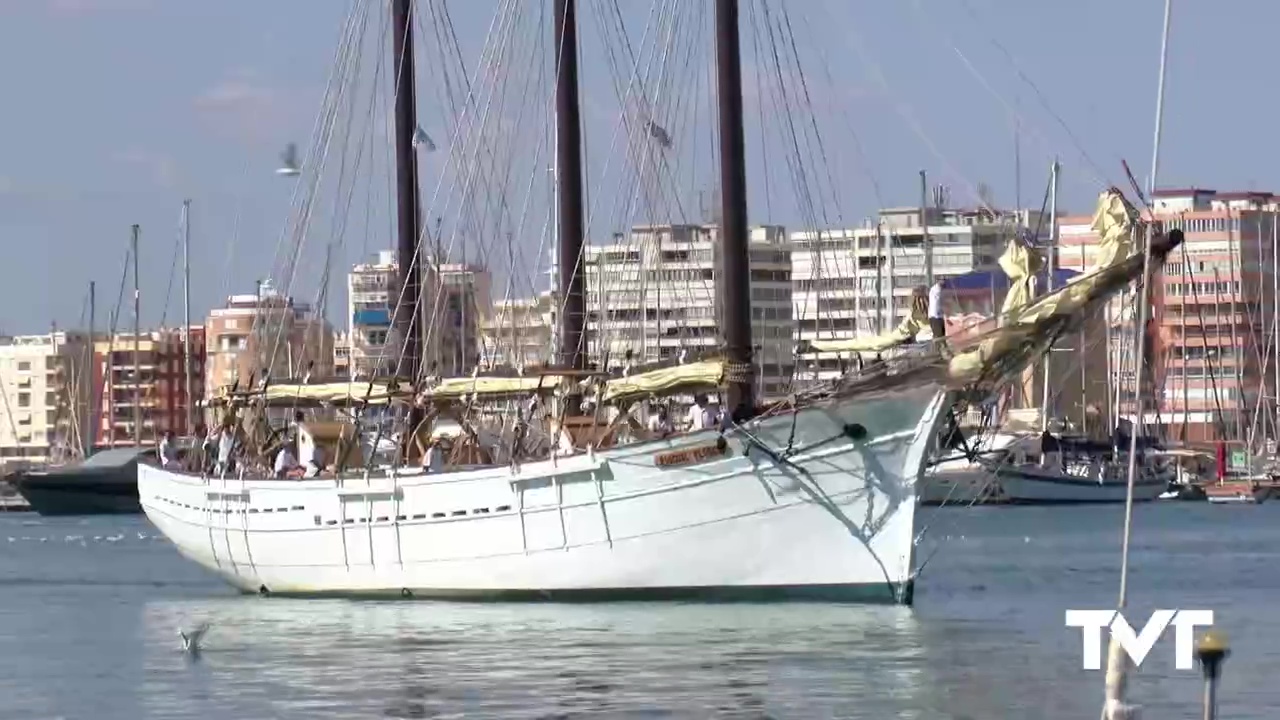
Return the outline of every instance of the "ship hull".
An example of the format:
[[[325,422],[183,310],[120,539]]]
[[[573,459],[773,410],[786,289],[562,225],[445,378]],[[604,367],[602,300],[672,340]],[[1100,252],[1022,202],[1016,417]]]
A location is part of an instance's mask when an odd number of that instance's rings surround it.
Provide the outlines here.
[[[14,485],[33,510],[43,516],[95,515],[108,514],[139,514],[143,511],[138,497],[136,470],[131,467],[101,473],[64,476],[54,472],[18,476],[14,481]]]
[[[1035,467],[1021,468],[1004,466],[994,472],[1006,502],[1014,504],[1067,505],[1124,503],[1128,494],[1127,483],[1123,478],[1111,479],[1101,482],[1095,478],[1074,476],[1046,471]],[[1144,472],[1134,484],[1133,498],[1135,502],[1145,502],[1157,500],[1169,487],[1169,478],[1162,473]]]
[[[546,461],[429,476],[414,472],[336,480],[206,479],[139,465],[139,490],[146,515],[186,556],[242,590],[276,595],[401,597],[484,600],[757,599],[838,599],[910,603],[912,594],[917,486],[948,396],[940,387],[922,387],[868,399],[841,399],[757,421],[727,434],[721,451],[714,432],[697,433]]]

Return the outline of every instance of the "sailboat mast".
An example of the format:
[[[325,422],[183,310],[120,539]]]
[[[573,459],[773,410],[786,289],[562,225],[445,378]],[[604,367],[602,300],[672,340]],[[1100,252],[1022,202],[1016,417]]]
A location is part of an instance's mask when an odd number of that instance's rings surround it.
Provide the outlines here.
[[[88,431],[84,437],[82,444],[83,457],[88,458],[92,453],[101,424],[97,414],[97,408],[100,394],[97,390],[95,379],[97,374],[96,339],[96,281],[89,281],[89,294],[88,323],[89,327],[88,358],[84,372],[88,373],[87,381],[88,385]]]
[[[585,305],[583,261],[585,240],[582,171],[582,148],[578,82],[576,0],[556,0],[554,17],[557,53],[556,96],[556,128],[558,223],[558,289],[560,302],[558,364],[565,368],[581,370],[586,368],[586,355],[584,351]]]
[[[131,246],[133,278],[134,282],[133,333],[133,362],[134,366],[133,379],[134,427],[134,444],[138,447],[142,447],[141,365],[140,342],[140,290],[138,249],[139,245],[140,225],[134,224],[131,229]]]
[[[417,248],[421,229],[417,192],[417,167],[413,139],[417,125],[415,85],[412,0],[392,0],[393,51],[396,70],[395,95],[395,142],[397,173],[398,239],[398,261],[401,289],[399,303],[394,315],[402,342],[401,374],[415,380],[419,377],[423,359],[423,347],[420,324],[415,321],[416,312],[426,312],[422,301]]]
[[[747,204],[738,0],[716,0],[715,11],[718,113],[721,184],[721,276],[724,339],[729,366],[725,410],[741,416],[742,411],[754,408],[755,400],[753,387],[749,247],[747,220]]]
[[[191,200],[187,199],[183,203],[183,303],[184,309],[183,332],[183,368],[185,401],[184,414],[184,434],[193,434],[195,422],[193,418],[194,404],[192,378],[192,346],[190,299],[190,212]]]
[[[1052,292],[1054,286],[1055,262],[1058,244],[1058,232],[1057,201],[1059,178],[1059,164],[1055,158],[1051,166],[1051,186],[1049,204],[1049,242],[1045,293]],[[1045,352],[1043,360],[1043,379],[1041,403],[1041,432],[1047,432],[1049,419],[1052,345]]]
[[[1277,443],[1280,447],[1280,227],[1278,223],[1280,216],[1273,211],[1271,215],[1271,224],[1272,238],[1271,245],[1273,302],[1272,307],[1272,342],[1276,344],[1276,358],[1274,372],[1274,383],[1273,388],[1275,408],[1275,421],[1274,430],[1276,434]]]

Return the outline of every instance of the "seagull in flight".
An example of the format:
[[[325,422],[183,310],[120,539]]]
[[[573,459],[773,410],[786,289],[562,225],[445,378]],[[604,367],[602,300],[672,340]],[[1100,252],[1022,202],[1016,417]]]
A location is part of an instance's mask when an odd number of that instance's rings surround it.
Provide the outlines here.
[[[276,171],[277,175],[288,176],[296,176],[300,174],[300,164],[298,158],[298,153],[296,143],[289,143],[286,147],[281,157],[281,165]]]
[[[189,632],[179,629],[179,634],[181,638],[183,652],[189,655],[194,656],[199,655],[201,650],[200,643],[203,637],[208,630],[210,626],[208,622],[204,622]]]

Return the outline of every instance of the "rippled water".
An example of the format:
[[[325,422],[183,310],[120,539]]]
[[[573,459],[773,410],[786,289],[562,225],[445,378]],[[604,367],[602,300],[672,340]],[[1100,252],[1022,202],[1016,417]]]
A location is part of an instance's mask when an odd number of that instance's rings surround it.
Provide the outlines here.
[[[703,605],[689,604],[527,605],[306,601],[238,596],[181,558],[142,518],[48,519],[0,515],[0,718],[124,720],[147,718],[253,719],[265,718],[578,717],[973,718],[1097,718],[1103,686],[1101,673],[1080,671],[1080,635],[1062,627],[1064,608],[1108,607],[1116,601],[1120,509],[976,508],[931,511],[924,557],[939,548],[926,567],[914,609],[841,605]],[[1280,688],[1270,677],[1280,654],[1280,624],[1270,611],[1279,589],[1280,504],[1228,508],[1174,503],[1138,508],[1132,584],[1136,623],[1153,607],[1211,607],[1234,642],[1222,690],[1224,718],[1276,718]],[[1158,643],[1130,691],[1152,718],[1199,718],[1199,673],[1174,670],[1172,638]],[[193,663],[180,652],[177,629],[206,619],[213,622],[202,658]]]

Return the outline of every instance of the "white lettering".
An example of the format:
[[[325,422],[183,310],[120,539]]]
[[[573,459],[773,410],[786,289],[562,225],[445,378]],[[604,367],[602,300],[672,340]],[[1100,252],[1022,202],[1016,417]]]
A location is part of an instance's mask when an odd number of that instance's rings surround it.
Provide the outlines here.
[[[1180,670],[1191,670],[1194,665],[1193,632],[1195,627],[1213,626],[1213,610],[1174,610],[1163,609],[1155,611],[1138,633],[1121,613],[1111,610],[1067,610],[1065,614],[1065,627],[1081,627],[1082,639],[1083,670],[1102,670],[1102,628],[1109,627],[1111,636],[1137,667],[1141,666],[1159,638],[1172,623],[1175,629],[1175,667]]]
[[[1088,670],[1101,670],[1101,630],[1110,624],[1113,617],[1117,614],[1113,611],[1099,610],[1067,610],[1065,614],[1065,627],[1081,627],[1083,640],[1082,655],[1084,660],[1083,669]]]
[[[1211,627],[1214,622],[1214,614],[1212,610],[1180,610],[1172,622],[1175,628],[1175,667],[1179,670],[1193,670],[1194,642],[1193,631],[1195,627]]]

